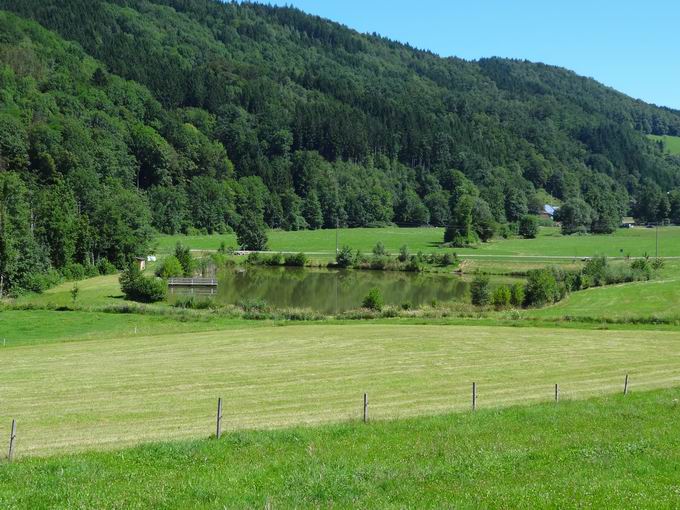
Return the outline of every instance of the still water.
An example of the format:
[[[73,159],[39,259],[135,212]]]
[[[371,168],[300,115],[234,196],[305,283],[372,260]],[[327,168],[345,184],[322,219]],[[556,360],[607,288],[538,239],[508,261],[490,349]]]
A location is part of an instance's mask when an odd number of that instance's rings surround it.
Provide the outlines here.
[[[468,303],[470,280],[454,274],[423,274],[389,271],[306,269],[298,268],[238,267],[224,270],[218,274],[218,287],[213,297],[216,301],[226,304],[236,304],[243,301],[262,300],[268,305],[277,308],[306,308],[325,313],[334,313],[358,308],[371,288],[379,288],[386,304],[395,305],[409,304],[415,306],[437,302],[463,301]],[[505,283],[513,283],[511,278],[492,280],[492,287]]]

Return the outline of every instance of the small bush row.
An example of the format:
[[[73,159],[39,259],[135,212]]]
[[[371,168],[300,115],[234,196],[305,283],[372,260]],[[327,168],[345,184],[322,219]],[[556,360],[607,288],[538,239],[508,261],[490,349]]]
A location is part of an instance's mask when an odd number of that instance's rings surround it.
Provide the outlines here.
[[[420,252],[411,255],[407,246],[402,246],[398,255],[394,257],[386,250],[382,242],[378,242],[374,248],[370,256],[364,254],[359,250],[354,251],[351,247],[345,245],[337,253],[334,267],[345,268],[387,270],[414,272],[420,272],[424,270],[426,264],[442,267],[454,266],[458,264],[458,259],[455,253],[427,254]]]
[[[274,266],[299,267],[303,267],[307,265],[308,259],[305,253],[289,254],[276,253],[268,255],[255,252],[249,254],[246,260],[246,263],[251,265]]]
[[[526,284],[516,284],[510,287],[503,285],[491,292],[489,277],[482,275],[476,275],[471,285],[471,300],[474,305],[481,306],[493,305],[499,309],[506,308],[511,305],[515,307],[541,307],[558,302],[571,292],[594,287],[637,281],[650,280],[656,271],[663,266],[663,259],[652,260],[648,257],[636,259],[628,265],[610,265],[606,257],[595,257],[588,260],[581,270],[566,270],[556,266],[528,271]]]

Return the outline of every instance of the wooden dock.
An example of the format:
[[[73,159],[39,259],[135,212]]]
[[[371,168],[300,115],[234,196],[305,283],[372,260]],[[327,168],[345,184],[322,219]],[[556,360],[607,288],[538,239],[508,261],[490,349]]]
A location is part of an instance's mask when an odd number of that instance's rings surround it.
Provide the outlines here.
[[[213,278],[170,278],[168,281],[168,285],[172,287],[218,287],[217,279]]]
[[[216,293],[218,284],[217,279],[213,278],[170,278],[168,281],[168,289],[171,295],[176,293],[181,294],[213,295]]]

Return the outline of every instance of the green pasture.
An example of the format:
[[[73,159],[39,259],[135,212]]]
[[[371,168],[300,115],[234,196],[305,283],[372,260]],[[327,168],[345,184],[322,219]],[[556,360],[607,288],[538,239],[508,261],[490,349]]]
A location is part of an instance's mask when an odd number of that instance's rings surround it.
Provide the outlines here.
[[[561,258],[565,260],[600,255],[615,257],[656,255],[657,230],[642,227],[618,230],[610,235],[583,235],[563,236],[556,227],[542,227],[537,239],[496,239],[473,248],[446,249],[468,257],[484,259],[525,258],[530,262],[534,258]],[[405,228],[392,227],[375,229],[338,229],[339,246],[346,245],[369,254],[378,241],[382,241],[389,251],[396,254],[402,245],[407,245],[411,252],[437,252],[446,250],[438,246],[443,242],[443,228]],[[277,252],[307,252],[314,258],[330,258],[334,256],[336,243],[336,230],[308,230],[295,232],[269,231],[269,250]],[[157,240],[157,250],[160,255],[171,253],[176,243],[181,242],[195,250],[217,250],[221,243],[236,248],[237,244],[234,234],[224,235],[184,236],[159,236]],[[658,234],[659,255],[665,257],[680,257],[680,227],[660,227]]]
[[[663,319],[674,318],[680,318],[680,279],[668,279],[654,280],[647,282],[637,282],[590,289],[573,293],[564,300],[552,306],[529,311],[528,315],[539,318],[559,318],[563,317],[586,318],[618,319],[657,318]]]
[[[657,135],[648,135],[649,138],[655,141],[664,141],[664,147],[669,153],[674,154],[680,154],[680,137],[676,136],[664,135],[661,136]]]
[[[193,314],[189,320],[179,313],[170,315],[154,314],[88,312],[84,311],[58,311],[42,309],[30,310],[9,310],[0,311],[0,348],[50,343],[95,340],[103,341],[131,337],[149,337],[159,335],[207,331],[229,328],[255,328],[266,325],[267,321],[247,321],[212,315]]]
[[[339,508],[676,508],[680,502],[677,477],[680,470],[680,441],[676,430],[680,414],[680,390],[672,389],[595,398],[583,401],[561,400],[558,404],[550,403],[409,419],[293,428],[277,431],[232,432],[218,439],[157,443],[116,451],[65,455],[46,458],[24,458],[13,464],[0,464],[0,507],[5,508]],[[240,410],[227,402],[228,413]]]
[[[509,327],[376,324],[331,325],[326,323],[248,328],[224,326],[223,330],[167,333],[146,336],[125,334],[120,337],[75,342],[47,343],[2,348],[0,425],[16,418],[21,429],[18,452],[21,457],[97,449],[110,449],[151,441],[207,437],[213,429],[216,398],[225,398],[224,429],[229,430],[272,428],[356,420],[361,414],[362,393],[369,393],[372,418],[380,420],[469,409],[471,381],[478,382],[480,409],[551,399],[554,383],[560,383],[564,399],[576,399],[620,391],[624,374],[630,373],[635,390],[669,387],[680,383],[680,331],[607,331]]]

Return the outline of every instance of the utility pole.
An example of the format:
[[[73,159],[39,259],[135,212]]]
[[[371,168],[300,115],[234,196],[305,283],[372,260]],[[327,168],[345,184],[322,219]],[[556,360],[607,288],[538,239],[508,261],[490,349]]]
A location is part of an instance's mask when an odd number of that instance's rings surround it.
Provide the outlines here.
[[[656,258],[660,257],[659,256],[659,225],[657,221],[656,228]]]
[[[338,238],[339,232],[338,234],[339,223],[337,217],[336,219],[336,249],[335,247],[336,257],[338,254]]]

